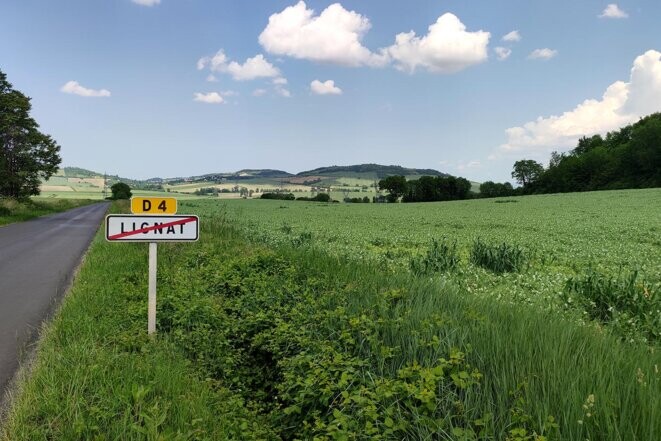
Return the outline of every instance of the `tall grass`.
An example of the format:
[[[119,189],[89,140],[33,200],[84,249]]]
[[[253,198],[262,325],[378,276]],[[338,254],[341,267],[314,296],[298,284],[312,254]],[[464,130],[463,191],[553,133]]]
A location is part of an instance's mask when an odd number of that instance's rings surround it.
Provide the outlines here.
[[[0,198],[0,226],[15,222],[25,221],[37,217],[45,215],[64,211],[81,206],[90,204],[96,201],[79,199],[49,199],[30,199],[26,201],[19,201],[9,198]]]
[[[448,271],[454,270],[459,263],[459,259],[456,240],[451,242],[445,238],[441,241],[433,239],[425,255],[412,258],[409,264],[411,271],[417,275],[422,275]]]
[[[631,339],[636,339],[642,336],[646,342],[657,343],[661,340],[661,298],[658,287],[641,278],[638,271],[634,271],[614,276],[603,274],[589,267],[584,274],[568,279],[562,296],[567,305],[578,304],[588,314],[590,318],[618,329],[619,333]]]
[[[528,262],[528,257],[525,251],[521,247],[514,245],[510,245],[504,242],[498,245],[489,244],[484,242],[478,238],[473,243],[470,255],[471,262],[476,265],[497,273],[512,272],[517,272],[522,270]]]

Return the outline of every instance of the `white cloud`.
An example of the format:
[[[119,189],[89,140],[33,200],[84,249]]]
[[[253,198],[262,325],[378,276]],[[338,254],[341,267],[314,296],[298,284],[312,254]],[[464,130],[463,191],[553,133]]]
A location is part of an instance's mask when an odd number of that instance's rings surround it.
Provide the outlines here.
[[[144,6],[152,6],[160,4],[161,0],[132,0],[133,3]]]
[[[217,92],[210,92],[205,94],[201,93],[194,93],[194,101],[206,103],[211,104],[220,104],[225,102],[222,96]]]
[[[241,81],[252,80],[258,78],[276,77],[280,75],[280,71],[274,66],[266,60],[262,54],[249,58],[242,64],[235,61],[229,61],[222,48],[214,56],[200,58],[197,63],[197,69],[202,70],[208,67],[211,72],[216,72],[225,73],[231,75],[234,80]]]
[[[73,94],[85,97],[111,97],[111,91],[104,89],[98,89],[98,90],[86,88],[81,85],[76,81],[70,81],[61,87],[60,91],[66,93]]]
[[[481,168],[481,162],[479,161],[475,160],[471,161],[466,164],[462,161],[461,161],[457,164],[456,169],[460,171],[463,171],[467,169],[474,169]]]
[[[283,97],[287,98],[291,97],[291,92],[287,89],[279,85],[275,87],[275,92],[279,95]]]
[[[216,76],[212,74],[209,74],[206,79],[207,82],[217,82],[218,80]]]
[[[270,15],[268,24],[259,37],[259,42],[269,53],[289,56],[294,58],[352,66],[382,66],[387,64],[387,58],[382,54],[375,54],[361,44],[363,37],[372,25],[367,18],[353,11],[347,11],[340,3],[334,3],[322,11],[318,16],[314,16],[314,10],[308,9],[304,1],[299,1],[296,5],[287,7],[282,12]]]
[[[502,61],[508,58],[511,54],[511,49],[504,47],[495,47],[494,50],[499,61]]]
[[[480,30],[473,32],[466,31],[465,25],[454,15],[450,13],[445,13],[436,20],[438,21],[429,27],[427,36],[420,37],[416,36],[415,31],[397,34],[395,44],[384,50],[394,61],[397,69],[413,72],[419,67],[435,73],[453,73],[484,61],[488,59],[487,48],[491,33]]]
[[[629,16],[625,11],[621,10],[617,4],[608,4],[607,6],[598,17],[601,18],[610,18],[617,19],[628,18]]]
[[[535,59],[548,60],[554,57],[558,54],[558,51],[553,49],[545,48],[541,48],[543,49],[536,49],[531,52],[528,57],[530,59]]]
[[[282,77],[280,77],[273,79],[273,81],[272,81],[274,85],[284,85],[288,84],[288,80],[286,78]]]
[[[508,42],[517,42],[521,41],[521,36],[518,30],[513,30],[502,37],[502,40]]]
[[[266,94],[267,92],[267,90],[263,89],[256,89],[252,92],[252,96],[259,97],[260,97]]]
[[[313,80],[310,85],[310,88],[313,93],[319,95],[339,95],[343,93],[341,89],[335,85],[334,80],[328,80],[324,82],[317,80]]]
[[[603,134],[635,121],[641,117],[654,112],[661,111],[661,52],[650,50],[634,59],[629,82],[618,81],[610,85],[600,99],[588,99],[572,110],[564,113],[560,116],[540,117],[519,127],[514,127],[506,129],[507,143],[499,147],[503,152],[543,152],[573,148],[580,137],[596,134]]]

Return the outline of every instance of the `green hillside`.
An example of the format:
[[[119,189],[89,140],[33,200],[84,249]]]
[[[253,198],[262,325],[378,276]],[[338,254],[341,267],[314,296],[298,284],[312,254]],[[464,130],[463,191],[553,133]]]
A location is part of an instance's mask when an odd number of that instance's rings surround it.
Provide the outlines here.
[[[391,175],[416,176],[447,176],[447,174],[431,169],[424,169],[406,168],[401,166],[395,165],[363,164],[358,165],[322,167],[315,169],[298,173],[297,176],[323,176],[346,177],[358,177],[368,179],[381,179]]]

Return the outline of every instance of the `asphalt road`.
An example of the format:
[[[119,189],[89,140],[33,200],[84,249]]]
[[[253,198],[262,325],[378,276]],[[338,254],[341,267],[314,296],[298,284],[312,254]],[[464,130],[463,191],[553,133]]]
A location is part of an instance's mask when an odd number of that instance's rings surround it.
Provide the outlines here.
[[[109,203],[97,203],[48,216],[0,227],[0,401],[19,364],[21,355],[25,353],[26,345],[32,341],[41,324],[58,303],[68,286],[75,270],[103,219]]]

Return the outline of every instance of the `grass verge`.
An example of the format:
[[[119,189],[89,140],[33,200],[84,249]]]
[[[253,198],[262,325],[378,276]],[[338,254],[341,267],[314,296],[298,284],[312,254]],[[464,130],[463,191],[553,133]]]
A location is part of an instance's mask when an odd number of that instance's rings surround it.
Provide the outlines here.
[[[11,223],[25,221],[36,217],[56,213],[97,202],[92,200],[82,199],[31,199],[24,202],[20,202],[13,199],[6,199],[0,198],[0,226]]]
[[[395,440],[449,439],[522,440],[566,439],[653,440],[661,430],[661,355],[652,347],[624,344],[598,328],[581,327],[530,307],[507,305],[471,296],[462,288],[435,278],[415,277],[407,272],[388,274],[368,265],[338,260],[307,246],[304,240],[294,247],[271,249],[246,242],[219,217],[204,217],[201,242],[191,245],[159,245],[159,338],[146,339],[146,245],[108,244],[97,237],[74,288],[42,342],[32,377],[25,383],[7,422],[4,439],[320,439],[390,439]]]

